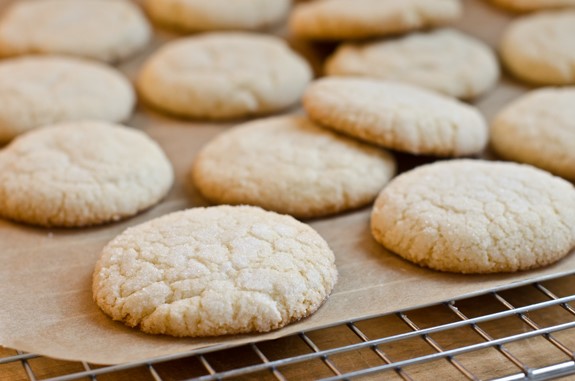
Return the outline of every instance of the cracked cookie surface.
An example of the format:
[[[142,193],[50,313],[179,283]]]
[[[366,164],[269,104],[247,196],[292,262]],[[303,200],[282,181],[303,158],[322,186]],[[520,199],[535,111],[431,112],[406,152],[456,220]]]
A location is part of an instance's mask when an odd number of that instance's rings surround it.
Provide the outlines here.
[[[291,4],[291,0],[235,0],[231,2],[227,0],[146,0],[145,4],[150,17],[158,23],[180,30],[191,32],[218,30],[252,30],[264,28],[277,23],[288,14]]]
[[[72,58],[49,56],[37,56],[9,59],[0,62],[0,142],[7,142],[19,134],[40,126],[74,120],[90,119],[117,122],[123,121],[129,117],[134,107],[135,95],[130,83],[120,72],[100,63]]]
[[[195,208],[169,214],[128,229],[114,239],[104,248],[93,275],[93,294],[96,302],[104,312],[114,319],[148,333],[182,336],[209,336],[255,332],[264,332],[282,327],[314,313],[331,293],[337,279],[334,255],[322,237],[310,227],[290,217],[248,206],[219,206],[207,208]]]
[[[311,69],[305,60],[291,50],[285,42],[277,37],[247,33],[233,32],[219,32],[179,39],[166,45],[148,59],[140,72],[138,79],[138,87],[143,98],[151,105],[167,112],[185,117],[204,119],[216,119],[237,118],[252,115],[271,113],[284,109],[296,103],[312,77]]]
[[[517,99],[508,105],[495,116],[491,128],[491,145],[500,156],[507,159],[534,165],[575,182],[575,152],[572,147],[575,140],[575,87],[564,87],[562,88],[545,88],[532,91]]]
[[[461,15],[462,9],[459,0],[353,0],[320,0],[296,5],[290,17],[289,24],[291,32],[298,37],[307,39],[326,40],[360,39],[402,33],[412,30],[443,25],[457,19]]]
[[[171,164],[159,146],[144,133],[127,127],[100,122],[84,121],[63,123],[34,130],[18,137],[0,152],[0,216],[24,223],[46,226],[75,227],[105,223],[130,216],[159,202],[171,187],[174,175]]]
[[[326,74],[332,76],[362,76],[410,83],[458,98],[470,99],[486,92],[494,86],[499,76],[499,66],[496,56],[488,46],[479,40],[452,29],[442,29],[426,33],[414,33],[402,38],[372,42],[361,44],[355,43],[341,45],[328,60],[325,67]]]
[[[372,234],[376,240],[389,250],[421,266],[443,271],[463,273],[482,273],[511,272],[536,268],[554,263],[569,253],[575,244],[575,189],[571,183],[528,165],[500,162],[489,162],[478,160],[452,160],[418,167],[395,178],[381,193],[375,203],[371,219]]]
[[[31,54],[60,54],[77,56],[109,62],[113,62],[126,58],[140,50],[149,42],[151,32],[147,20],[137,6],[129,1],[117,0],[44,0],[40,1],[28,0],[18,0],[7,8],[0,19],[0,56],[11,56]]]
[[[503,34],[500,45],[500,50],[503,61],[512,73],[521,80],[540,85],[564,85],[575,84],[575,33],[575,9],[540,12],[519,18],[511,22]]]
[[[462,156],[480,153],[488,142],[488,128],[482,116],[476,108],[432,91],[402,83],[372,79],[351,77],[329,77],[313,82],[304,93],[303,104],[310,118],[321,125],[369,142],[388,148],[414,154],[445,156]]]
[[[304,218],[323,216],[362,206],[372,202],[383,187],[395,173],[395,160],[390,154],[378,148],[354,140],[320,127],[303,117],[289,116],[264,119],[244,124],[219,135],[205,146],[196,157],[190,179],[206,198],[216,203],[257,205],[263,208]]]

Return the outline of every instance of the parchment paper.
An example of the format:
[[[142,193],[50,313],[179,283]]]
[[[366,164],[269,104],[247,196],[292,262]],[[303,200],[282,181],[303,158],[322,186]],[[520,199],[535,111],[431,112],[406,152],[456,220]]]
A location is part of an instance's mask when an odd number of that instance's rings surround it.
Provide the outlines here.
[[[344,320],[355,319],[437,302],[498,287],[503,287],[575,271],[575,256],[571,255],[559,263],[539,271],[489,276],[452,275],[419,268],[387,252],[372,239],[369,232],[369,208],[338,216],[310,222],[328,242],[336,254],[340,278],[335,290],[324,306],[312,317],[269,334],[234,336],[212,339],[186,339],[148,335],[113,321],[103,314],[93,302],[91,295],[91,274],[101,249],[110,239],[128,227],[169,212],[206,204],[192,187],[186,185],[186,175],[197,151],[205,142],[231,125],[208,124],[172,119],[141,107],[127,124],[145,130],[162,145],[175,167],[177,180],[168,197],[159,205],[127,221],[95,228],[62,230],[35,228],[0,220],[0,345],[57,358],[108,364],[135,361],[212,346],[232,346],[247,342],[275,338],[304,330],[335,324]],[[466,12],[458,27],[494,45],[509,16],[478,1],[465,0]],[[506,102],[525,91],[525,87],[509,80],[503,80],[495,91],[476,102],[488,118]],[[142,54],[121,67],[132,78],[146,54]],[[426,159],[416,159],[403,155],[398,158],[403,171]],[[161,31],[149,51],[171,36]],[[317,48],[303,47],[308,55]]]

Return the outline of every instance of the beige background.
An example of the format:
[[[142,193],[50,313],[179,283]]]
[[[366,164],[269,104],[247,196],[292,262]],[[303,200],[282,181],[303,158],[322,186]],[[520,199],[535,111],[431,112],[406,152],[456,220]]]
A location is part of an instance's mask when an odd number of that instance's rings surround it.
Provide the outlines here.
[[[387,252],[374,242],[369,233],[369,208],[339,216],[310,222],[328,242],[336,254],[340,280],[328,302],[312,317],[270,334],[212,339],[178,339],[169,337],[145,335],[112,321],[99,311],[91,298],[91,274],[102,247],[114,236],[128,227],[172,211],[206,204],[192,187],[186,185],[186,176],[198,149],[208,140],[233,124],[211,124],[172,119],[140,105],[136,113],[127,124],[147,132],[162,145],[175,167],[176,183],[166,199],[161,204],[138,216],[123,222],[94,228],[73,230],[43,229],[0,221],[0,292],[2,303],[0,309],[0,345],[37,353],[52,357],[101,363],[119,363],[186,351],[210,345],[232,346],[242,342],[268,339],[315,327],[332,325],[338,322],[436,302],[497,287],[502,287],[539,278],[557,276],[575,270],[575,256],[571,256],[553,266],[539,271],[491,276],[469,276],[445,274],[416,267]],[[510,16],[487,6],[478,0],[464,0],[465,16],[456,26],[494,45]],[[504,104],[528,89],[512,80],[504,79],[494,91],[476,102],[488,119]],[[145,56],[174,35],[158,31],[150,50],[119,66],[133,79]],[[297,47],[316,64],[332,47],[323,45],[313,47],[298,42]],[[425,161],[403,155],[398,158],[403,170]]]

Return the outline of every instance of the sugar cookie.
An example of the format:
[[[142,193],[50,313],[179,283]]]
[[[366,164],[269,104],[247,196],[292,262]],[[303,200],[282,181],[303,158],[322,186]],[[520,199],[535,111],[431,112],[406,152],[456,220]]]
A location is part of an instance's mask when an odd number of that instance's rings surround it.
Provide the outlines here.
[[[495,151],[503,158],[535,165],[570,180],[575,181],[575,88],[545,88],[530,92],[514,101],[497,114],[492,124],[491,133],[491,144]]]
[[[305,60],[289,49],[286,43],[277,37],[245,33],[221,32],[179,39],[164,46],[145,63],[138,79],[138,87],[144,99],[152,105],[162,110],[185,117],[211,119],[236,118],[279,111],[297,102],[312,77],[311,69]]]
[[[287,116],[266,119],[250,122],[219,135],[202,149],[196,158],[191,175],[194,184],[205,197],[216,203],[257,205],[267,209],[304,218],[317,217],[363,206],[373,201],[381,189],[395,173],[395,162],[392,156],[375,147],[352,140],[320,127],[303,117]]]
[[[337,272],[332,251],[316,231],[291,217],[248,206],[220,206],[208,208],[195,208],[170,214],[128,229],[110,242],[104,249],[93,276],[93,297],[103,311],[114,319],[148,333],[182,336],[210,336],[268,331],[279,328],[314,313],[330,294],[337,280]]]
[[[185,31],[190,32],[220,30],[252,30],[261,29],[277,23],[286,17],[291,5],[291,0],[236,0],[232,1],[226,0],[146,0],[146,6],[148,13],[153,20],[163,25]]]
[[[137,6],[126,0],[20,0],[13,2],[0,19],[0,56],[10,56],[32,54],[61,54],[79,56],[109,62],[121,60],[142,49],[150,39],[150,28],[146,19]]]
[[[503,8],[513,11],[518,12],[528,12],[542,10],[552,8],[559,8],[571,6],[575,6],[575,0],[488,0],[492,3]]]
[[[443,25],[459,18],[462,13],[460,0],[317,0],[311,2],[298,4],[292,12],[289,22],[290,29],[296,37],[318,40],[332,40],[355,39],[389,35],[429,27]]]
[[[482,151],[488,141],[488,128],[482,116],[474,107],[425,89],[405,84],[361,78],[345,77],[328,77],[315,82],[309,87],[304,96],[303,104],[311,119],[322,125],[361,139],[384,147],[419,155],[452,156],[472,155]]]
[[[450,96],[468,99],[483,94],[495,85],[499,76],[499,67],[496,56],[488,46],[480,41],[455,30],[444,29],[426,33],[415,33],[402,38],[359,44],[344,44],[337,49],[334,55],[328,59],[325,70],[328,75],[345,76],[364,76],[410,83],[437,91]]]
[[[18,135],[36,127],[61,122],[84,119],[88,119],[119,122],[128,118],[132,112],[135,101],[135,94],[129,81],[117,70],[96,62],[71,58],[48,56],[36,56],[10,59],[0,61],[0,143],[8,141]]]
[[[511,272],[535,268],[551,264],[568,254],[575,244],[575,189],[571,183],[530,166],[511,163],[465,160],[452,160],[419,167],[395,178],[382,192],[375,203],[371,219],[372,234],[376,240],[391,251],[414,263],[437,270],[464,273],[480,273]]]
[[[540,12],[517,19],[508,26],[503,35],[500,48],[502,57],[505,64],[514,75],[523,80],[531,83],[543,85],[560,85],[575,84],[575,10],[556,11]]]
[[[64,123],[34,130],[17,138],[0,153],[0,216],[17,221],[36,225],[70,227],[93,225],[118,220],[135,214],[157,203],[169,190],[173,181],[173,171],[170,163],[158,145],[143,133],[127,127],[100,122],[87,121]]]

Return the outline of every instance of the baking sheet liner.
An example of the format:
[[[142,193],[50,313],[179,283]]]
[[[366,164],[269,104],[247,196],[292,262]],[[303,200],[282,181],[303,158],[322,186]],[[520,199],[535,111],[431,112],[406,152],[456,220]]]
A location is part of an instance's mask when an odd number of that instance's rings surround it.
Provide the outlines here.
[[[335,324],[340,322],[438,302],[491,289],[564,274],[575,271],[575,255],[571,255],[554,265],[541,270],[510,274],[484,276],[447,274],[419,268],[386,251],[372,239],[369,230],[369,208],[326,219],[311,221],[311,225],[326,239],[335,253],[340,276],[338,284],[327,302],[311,317],[269,334],[233,336],[209,339],[176,338],[143,334],[105,316],[92,301],[91,288],[92,271],[102,248],[107,242],[126,228],[172,211],[206,204],[193,188],[187,184],[186,178],[195,154],[202,145],[221,131],[230,128],[230,124],[210,124],[176,120],[140,107],[128,124],[146,131],[163,146],[175,167],[176,183],[168,196],[161,204],[127,221],[95,228],[66,230],[35,228],[0,220],[0,345],[61,359],[86,361],[91,363],[114,364],[179,353],[214,345],[229,346],[281,337],[292,333]],[[457,27],[494,45],[509,16],[478,1],[465,0],[466,12]],[[505,78],[494,91],[476,102],[488,118],[504,104],[528,89]],[[121,67],[131,79],[144,58],[143,54]],[[170,36],[162,32],[157,35],[152,50]],[[400,167],[404,168],[410,164],[400,163]]]

